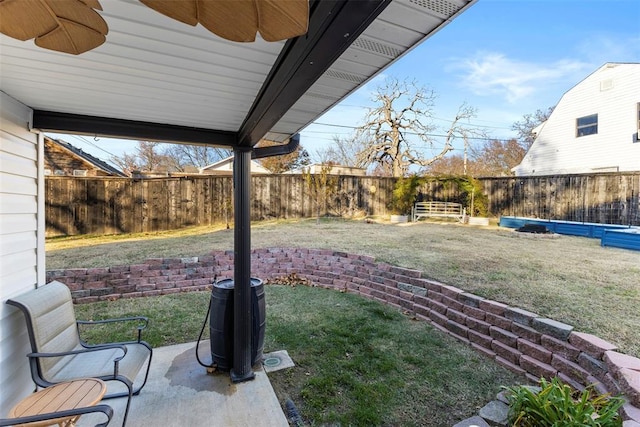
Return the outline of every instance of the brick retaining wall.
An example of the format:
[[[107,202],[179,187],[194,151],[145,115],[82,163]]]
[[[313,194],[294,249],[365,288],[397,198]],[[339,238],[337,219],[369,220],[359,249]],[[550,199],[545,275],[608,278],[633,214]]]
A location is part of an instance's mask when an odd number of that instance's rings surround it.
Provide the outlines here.
[[[376,262],[374,258],[329,250],[272,248],[252,250],[252,276],[266,280],[294,274],[320,287],[355,293],[395,307],[424,321],[464,342],[509,369],[537,382],[540,377],[550,378],[556,375],[579,390],[594,383],[599,391],[625,395],[628,401],[623,410],[624,417],[640,423],[640,360],[616,351],[616,346],[593,335],[574,331],[572,326],[468,293],[455,287],[423,278],[421,271],[403,268]],[[217,251],[202,257],[166,259],[150,259],[141,264],[103,268],[52,270],[47,272],[47,281],[58,280],[68,285],[76,303],[167,294],[210,289],[214,278],[233,278],[233,251]]]

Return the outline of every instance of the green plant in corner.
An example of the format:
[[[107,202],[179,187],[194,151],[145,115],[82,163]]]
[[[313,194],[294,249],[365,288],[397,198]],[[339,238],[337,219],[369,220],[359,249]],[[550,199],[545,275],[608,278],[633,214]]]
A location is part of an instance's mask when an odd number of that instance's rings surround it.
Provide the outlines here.
[[[509,418],[510,425],[517,427],[580,427],[584,426],[601,427],[622,427],[622,421],[618,413],[619,408],[623,405],[624,401],[619,397],[612,397],[606,394],[602,395],[596,393],[592,385],[581,392],[575,390],[555,377],[549,382],[543,378],[540,381],[540,392],[526,386],[519,386],[506,388],[510,405]]]
[[[416,175],[410,175],[412,176],[399,178],[394,185],[393,195],[390,207],[392,214],[402,215],[406,215],[410,213],[417,196],[418,190],[423,183],[424,179]]]

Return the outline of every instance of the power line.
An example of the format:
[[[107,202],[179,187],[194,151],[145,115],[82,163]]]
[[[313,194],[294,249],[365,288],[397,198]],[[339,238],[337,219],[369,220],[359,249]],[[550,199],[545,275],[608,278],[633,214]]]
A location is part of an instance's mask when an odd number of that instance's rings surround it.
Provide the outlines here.
[[[110,156],[117,157],[116,155],[104,149],[98,145],[88,140],[84,137],[77,135],[70,135],[73,137],[81,141],[82,142],[92,146],[110,155]]]
[[[511,130],[511,127],[499,126],[484,125],[470,122],[468,123],[472,126],[475,126],[493,129]],[[343,107],[347,107],[365,109],[369,110],[374,108],[369,106],[350,104],[340,104],[337,106]],[[439,117],[433,116],[431,118],[436,120],[443,121],[449,123],[453,120],[444,118]],[[480,122],[493,123],[495,124],[500,122],[478,119],[474,119],[474,122]]]
[[[432,150],[439,151],[444,147],[445,143],[435,143],[431,144],[423,143],[412,143],[411,146],[412,148],[420,150]],[[333,142],[334,140],[333,138],[321,137],[314,137],[314,140],[326,141]],[[461,148],[453,147],[450,151],[464,151],[464,148],[462,146]],[[328,131],[324,133],[330,134]],[[495,138],[490,139],[495,141]],[[506,139],[501,141],[507,141]]]
[[[491,140],[507,141],[514,138],[507,138],[485,137],[480,137],[468,136],[467,139],[474,140],[493,141]],[[315,122],[315,124],[330,127],[343,128],[352,130],[356,130],[360,127],[345,125],[341,125]],[[418,136],[441,137],[445,138],[449,135],[441,134],[434,134],[428,133],[420,134],[413,132],[409,132],[405,131],[404,134]],[[314,131],[304,131],[310,133],[321,133],[332,134],[332,132]]]
[[[80,141],[93,147],[111,156],[110,158],[103,160],[104,161],[108,163],[112,166],[118,168],[119,168],[122,167],[111,159],[115,158],[120,157],[106,150],[100,146],[92,142],[86,138],[80,135],[76,135],[72,134],[70,136],[75,138]]]

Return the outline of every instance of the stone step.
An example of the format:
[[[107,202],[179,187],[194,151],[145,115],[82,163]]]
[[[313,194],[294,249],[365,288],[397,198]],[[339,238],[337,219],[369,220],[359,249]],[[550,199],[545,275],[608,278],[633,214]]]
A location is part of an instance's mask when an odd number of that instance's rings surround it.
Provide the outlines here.
[[[490,427],[490,426],[482,417],[478,416],[474,416],[474,417],[469,418],[458,423],[453,426],[454,427]]]

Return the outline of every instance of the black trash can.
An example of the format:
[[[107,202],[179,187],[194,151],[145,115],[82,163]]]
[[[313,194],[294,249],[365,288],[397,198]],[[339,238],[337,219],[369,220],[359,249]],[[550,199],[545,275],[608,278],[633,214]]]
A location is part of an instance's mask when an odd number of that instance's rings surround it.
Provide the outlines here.
[[[224,279],[218,281],[213,285],[211,297],[210,332],[210,343],[213,362],[219,370],[228,371],[232,368],[233,360],[234,292],[234,279]],[[251,364],[255,365],[262,358],[264,342],[265,324],[265,303],[264,286],[261,280],[256,278],[251,278],[252,329],[251,340]]]

